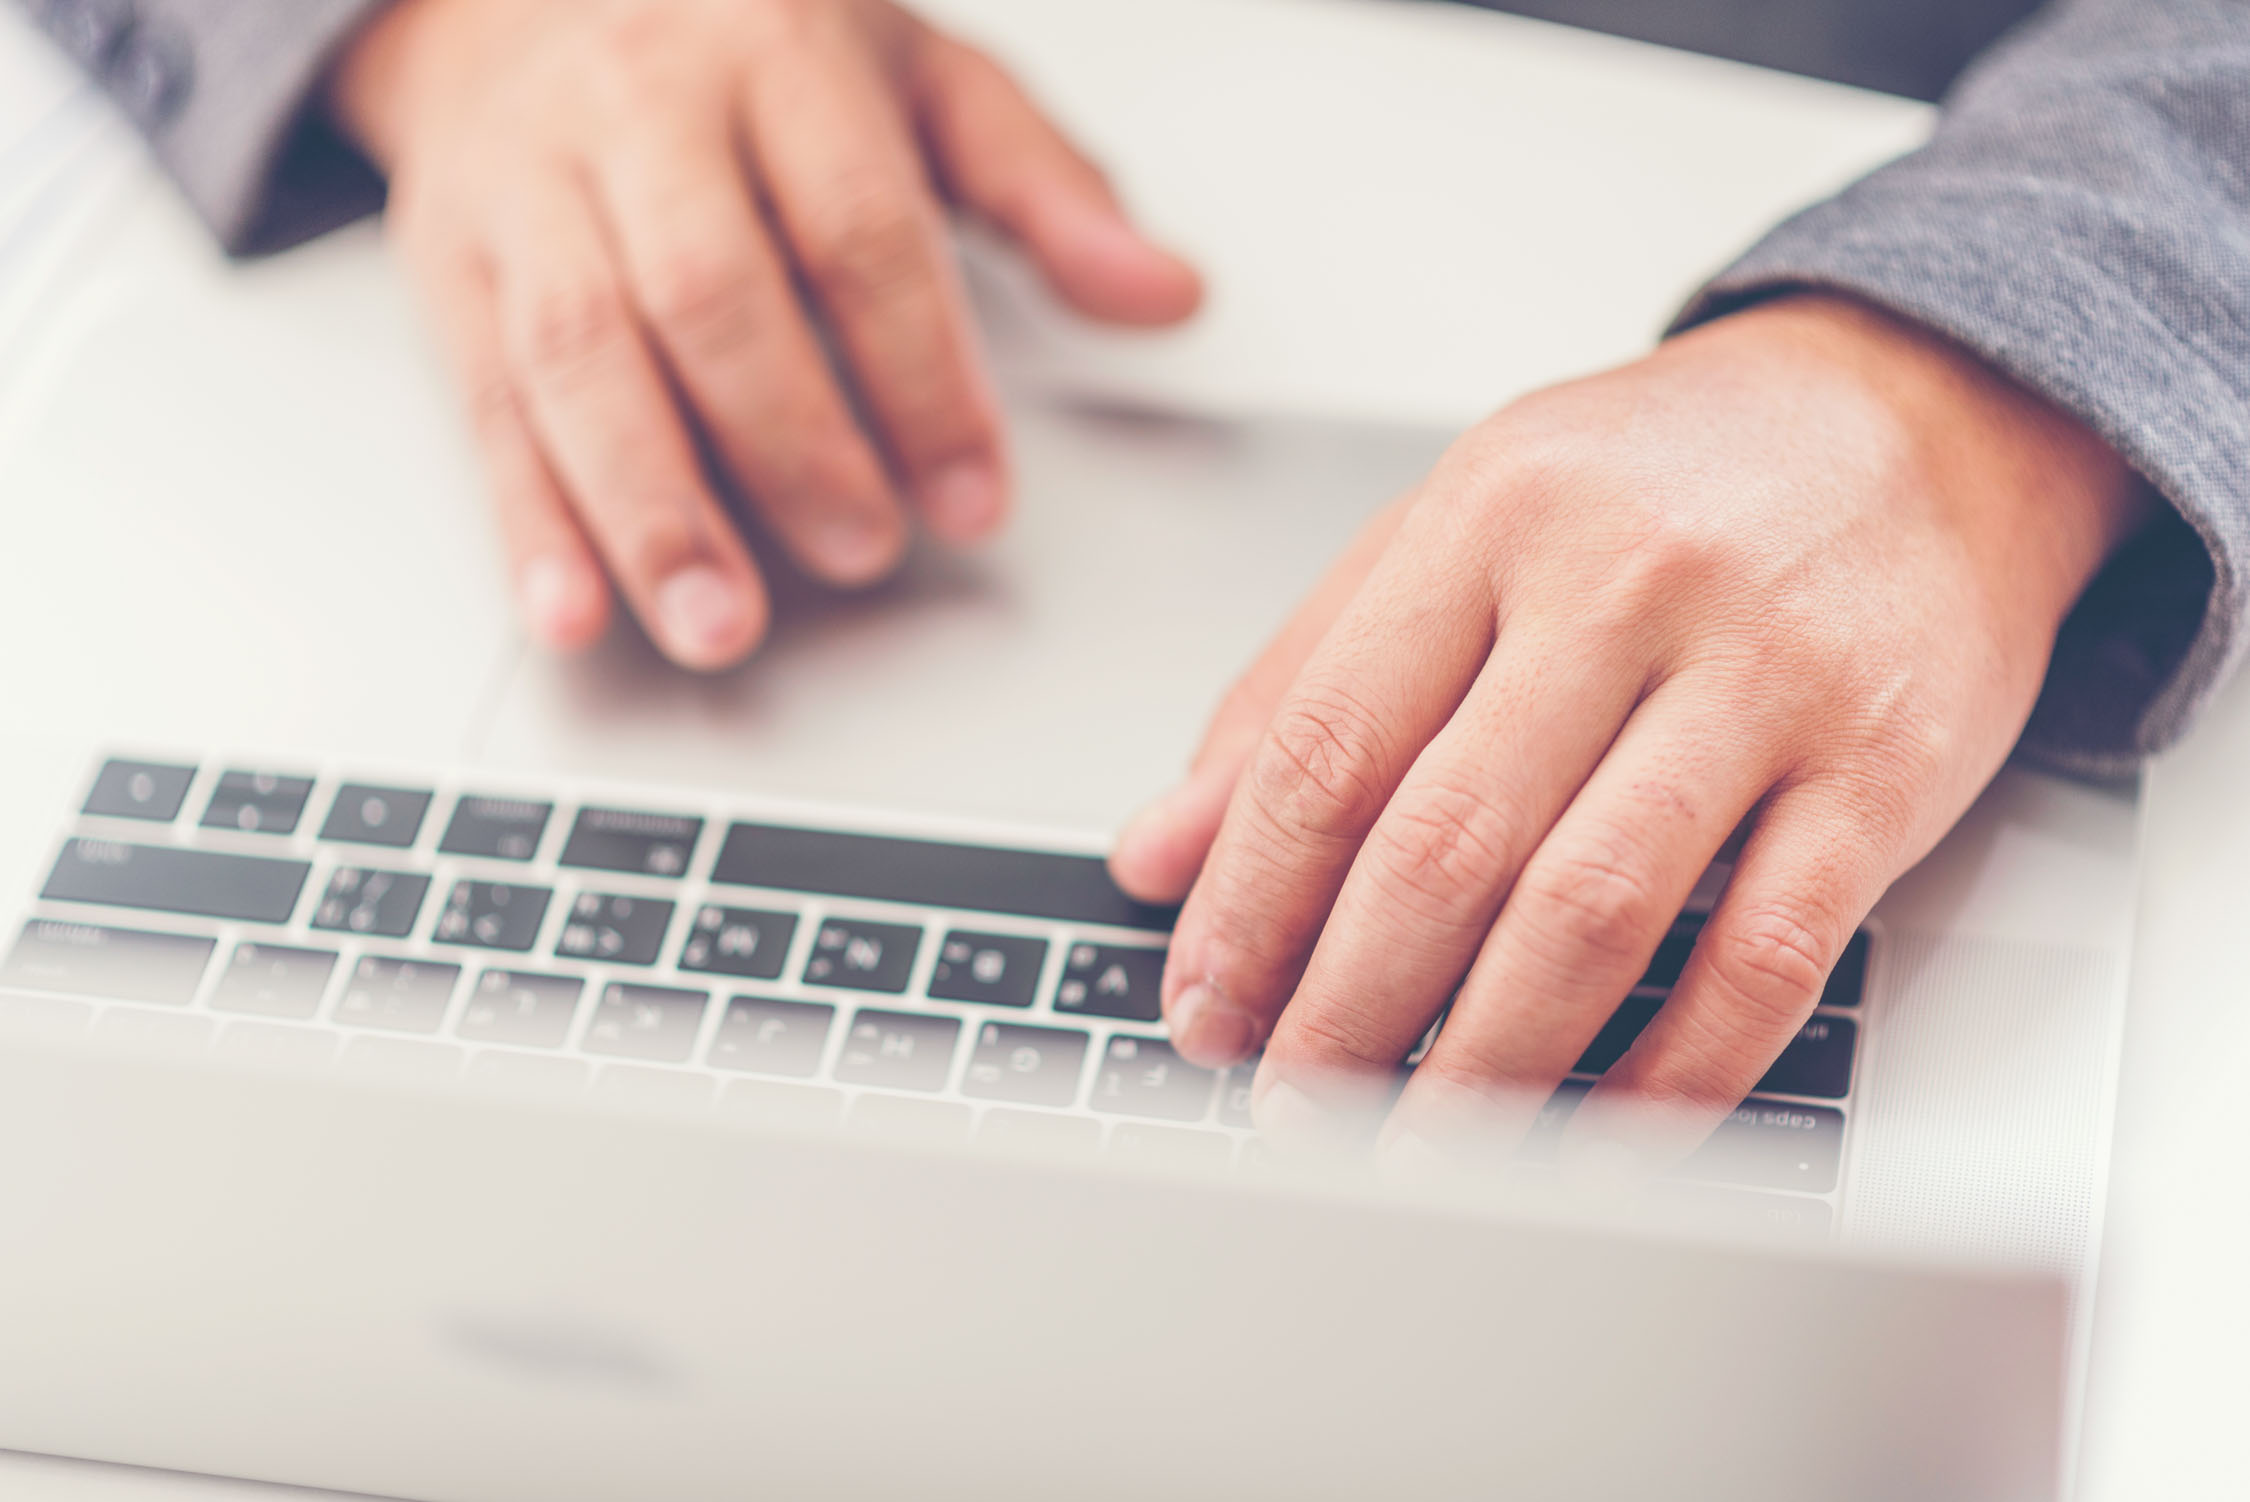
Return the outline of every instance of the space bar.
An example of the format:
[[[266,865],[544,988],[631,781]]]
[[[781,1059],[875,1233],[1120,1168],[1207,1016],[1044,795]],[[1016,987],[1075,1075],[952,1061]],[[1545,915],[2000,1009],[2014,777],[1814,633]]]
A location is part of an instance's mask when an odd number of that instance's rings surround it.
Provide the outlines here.
[[[78,839],[67,840],[41,895],[45,900],[96,904],[249,922],[282,923],[288,922],[309,869],[309,863],[191,849]]]
[[[1161,931],[1171,929],[1177,909],[1138,903],[1113,884],[1101,857],[740,822],[730,825],[711,876],[718,883]]]

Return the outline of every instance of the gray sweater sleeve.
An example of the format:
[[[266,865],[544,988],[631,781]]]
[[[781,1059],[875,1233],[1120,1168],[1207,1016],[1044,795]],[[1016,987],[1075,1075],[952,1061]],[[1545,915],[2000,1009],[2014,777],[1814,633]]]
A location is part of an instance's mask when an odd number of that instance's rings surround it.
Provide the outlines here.
[[[307,108],[313,90],[350,37],[386,0],[25,0],[32,15],[114,98],[148,137],[157,156],[222,242],[237,253],[278,249],[363,214],[380,203],[381,187],[374,173]]]
[[[2084,774],[2120,773],[2178,736],[2243,653],[2250,564],[2250,0],[2059,0],[1978,61],[1948,100],[1931,144],[1781,225],[1701,292],[1679,319],[1681,329],[1793,287],[1843,290],[1945,333],[2090,425],[2171,504],[2161,519],[2112,560],[2069,618],[2021,749],[2031,758]]]

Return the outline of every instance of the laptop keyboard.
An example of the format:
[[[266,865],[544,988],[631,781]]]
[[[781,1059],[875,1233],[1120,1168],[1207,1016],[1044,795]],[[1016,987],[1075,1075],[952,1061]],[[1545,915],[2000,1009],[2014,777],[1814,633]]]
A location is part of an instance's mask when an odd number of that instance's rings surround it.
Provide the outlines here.
[[[1157,996],[1172,911],[1127,899],[1092,855],[906,838],[737,817],[722,801],[575,799],[561,791],[354,780],[311,771],[112,760],[103,765],[0,969],[0,1009],[43,1026],[84,1027],[139,1044],[417,1079],[455,1078],[652,1102],[707,1103],[752,1117],[1220,1164],[1258,1159],[1247,1103],[1254,1064],[1214,1073],[1185,1063],[1164,1039]],[[1690,1179],[1778,1193],[1772,1214],[1826,1220],[1839,1178],[1870,941],[1861,933],[1837,968],[1821,1006],[1750,1097],[1682,1173]],[[1702,920],[1687,915],[1546,1109],[1526,1155],[1539,1157],[1598,1074],[1623,1055],[1679,976]]]

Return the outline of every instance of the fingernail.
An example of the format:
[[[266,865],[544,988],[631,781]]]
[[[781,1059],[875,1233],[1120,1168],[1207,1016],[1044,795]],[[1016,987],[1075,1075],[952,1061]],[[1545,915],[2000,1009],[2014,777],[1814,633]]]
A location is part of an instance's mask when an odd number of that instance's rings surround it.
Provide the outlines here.
[[[1209,1069],[1236,1064],[1248,1055],[1256,1040],[1256,1021],[1207,984],[1191,985],[1175,1002],[1172,1009],[1172,1035],[1176,1049],[1192,1062]]]
[[[739,647],[749,624],[748,608],[739,589],[715,568],[697,564],[676,573],[659,586],[655,598],[658,627],[671,654],[692,666],[719,665]]]
[[[1460,1170],[1456,1162],[1419,1133],[1411,1130],[1399,1130],[1382,1146],[1378,1166],[1384,1177],[1398,1183],[1425,1185],[1449,1181],[1459,1176]]]
[[[836,577],[853,582],[872,580],[888,570],[895,560],[897,541],[893,529],[878,518],[864,514],[847,512],[828,517],[821,525],[815,545],[824,567]]]
[[[1336,1134],[1336,1124],[1330,1115],[1299,1088],[1277,1080],[1253,1101],[1253,1116],[1258,1132],[1279,1148],[1301,1148],[1326,1146]]]
[[[1180,258],[1153,241],[1120,209],[1110,204],[1087,201],[1074,206],[1077,210],[1070,220],[1070,234],[1077,239],[1082,249],[1093,249],[1118,257],[1144,257],[1152,253],[1177,262]]]
[[[534,633],[547,642],[556,643],[569,637],[578,613],[579,582],[577,571],[565,560],[550,555],[533,558],[523,566],[519,578],[519,589],[524,611]]]
[[[1005,504],[1004,488],[998,471],[987,460],[963,460],[944,467],[922,485],[921,496],[933,527],[947,536],[965,539],[982,533],[998,522]]]

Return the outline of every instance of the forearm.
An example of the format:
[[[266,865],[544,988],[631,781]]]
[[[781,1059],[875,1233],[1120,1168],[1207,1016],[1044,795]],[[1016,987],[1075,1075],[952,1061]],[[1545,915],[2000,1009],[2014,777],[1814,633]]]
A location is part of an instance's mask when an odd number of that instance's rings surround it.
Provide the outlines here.
[[[381,190],[371,171],[308,111],[308,103],[333,61],[358,30],[387,0],[21,0],[35,19],[107,90],[150,141],[151,148],[222,243],[236,253],[273,249],[322,231],[375,207]]]
[[[1704,291],[1680,320],[1690,326],[1794,286],[1841,289],[1951,337],[2078,420],[2155,485],[2173,509],[2113,562],[2068,622],[2025,748],[2051,761],[2088,771],[2118,771],[2175,736],[2241,653],[2250,598],[2240,574],[2250,548],[2250,186],[2250,7],[2221,0],[2069,0],[2003,44],[1963,80],[1931,145],[1782,226]]]

